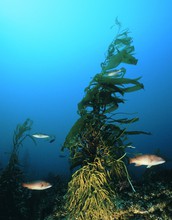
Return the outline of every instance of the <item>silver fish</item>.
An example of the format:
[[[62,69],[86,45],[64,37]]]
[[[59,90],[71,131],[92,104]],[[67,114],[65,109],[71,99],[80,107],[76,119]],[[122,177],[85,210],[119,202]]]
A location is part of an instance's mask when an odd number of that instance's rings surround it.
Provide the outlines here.
[[[50,136],[46,134],[38,133],[32,135],[33,137],[41,139],[50,138]]]
[[[129,148],[134,148],[132,149],[137,148],[131,145],[126,146]]]
[[[121,73],[121,69],[119,70],[115,70],[111,72],[108,72],[107,75],[110,76],[118,76],[119,73]]]

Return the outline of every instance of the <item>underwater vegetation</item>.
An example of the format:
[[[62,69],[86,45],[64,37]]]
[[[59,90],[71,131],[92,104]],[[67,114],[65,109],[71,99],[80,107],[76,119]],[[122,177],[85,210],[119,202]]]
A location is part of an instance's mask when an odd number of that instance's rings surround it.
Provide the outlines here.
[[[66,191],[67,180],[63,177],[56,175],[50,174],[47,178],[53,185],[53,189],[45,192],[36,191],[38,192],[33,192],[23,187],[25,178],[26,177],[24,172],[20,161],[19,156],[20,151],[24,144],[24,140],[27,138],[31,138],[36,145],[34,138],[28,133],[31,130],[33,122],[29,118],[22,124],[18,124],[14,130],[12,152],[11,150],[9,161],[6,167],[2,171],[0,175],[0,220],[42,220],[46,218],[49,214],[55,211],[59,213],[63,216],[65,212],[64,207],[64,201],[63,196]]]
[[[32,135],[28,133],[31,130],[33,122],[28,118],[23,124],[18,124],[14,132],[13,139],[13,145],[8,164],[2,171],[0,175],[0,220],[6,220],[93,220],[113,220],[117,219],[121,220],[162,219],[169,219],[172,215],[172,178],[171,171],[165,170],[158,172],[154,167],[146,171],[142,182],[135,182],[131,179],[127,168],[128,158],[126,152],[127,147],[132,147],[129,138],[130,135],[144,134],[151,134],[143,131],[129,130],[131,124],[138,121],[139,117],[129,117],[131,114],[116,112],[121,104],[125,104],[124,97],[126,93],[137,91],[144,88],[143,84],[140,81],[140,77],[132,79],[126,77],[127,70],[121,65],[126,64],[137,65],[137,60],[134,56],[134,49],[132,37],[129,36],[129,30],[121,30],[120,22],[116,21],[118,28],[117,34],[109,46],[106,54],[105,61],[101,63],[101,69],[100,73],[96,74],[85,90],[85,95],[82,100],[78,103],[78,110],[79,118],[73,126],[67,136],[64,143],[62,150],[67,149],[70,151],[70,160],[71,170],[75,170],[69,182],[63,179],[59,176],[49,175],[46,182],[24,182],[25,174],[22,170],[19,158],[19,152],[26,138],[31,138],[35,145],[36,143],[35,138],[46,139],[50,143],[55,142],[55,136],[39,133]],[[129,160],[138,165],[146,165],[149,167],[166,162],[162,158],[151,155],[142,155]],[[145,159],[145,156],[148,158],[154,158],[153,164],[143,163],[138,162],[139,159]],[[49,189],[42,191],[40,189]]]
[[[139,117],[129,118],[126,117],[120,118],[118,113],[115,112],[121,103],[125,103],[124,94],[136,91],[144,88],[143,84],[139,82],[141,77],[132,79],[126,77],[126,70],[124,67],[116,68],[120,65],[125,64],[137,65],[137,60],[134,56],[134,49],[132,37],[129,36],[129,30],[125,30],[121,31],[121,25],[117,20],[118,29],[118,33],[110,44],[107,51],[105,61],[101,63],[101,72],[95,75],[88,86],[85,90],[85,95],[78,105],[78,113],[80,117],[72,127],[65,140],[62,150],[66,148],[70,151],[70,155],[71,169],[78,169],[72,176],[72,178],[68,185],[68,190],[66,196],[67,219],[92,220],[106,220],[114,219],[114,214],[116,207],[117,192],[113,185],[122,182],[127,181],[133,191],[135,190],[130,179],[126,165],[127,160],[125,150],[127,146],[131,144],[128,140],[128,135],[143,134],[150,134],[142,131],[128,131],[129,125],[139,120]]]
[[[23,124],[18,124],[14,132],[13,139],[13,145],[12,152],[11,152],[8,164],[2,172],[0,176],[0,202],[1,200],[0,207],[0,216],[2,220],[9,219],[27,219],[28,214],[27,201],[29,199],[29,195],[27,191],[23,188],[21,184],[24,178],[24,175],[21,169],[18,156],[20,147],[22,146],[24,141],[27,137],[28,137],[32,138],[26,133],[31,129],[32,123],[31,119],[27,119]]]
[[[109,217],[110,218],[103,218],[101,219],[126,220],[153,220],[157,219],[162,220],[167,220],[171,219],[172,213],[172,170],[158,169],[154,167],[150,169],[147,169],[141,180],[135,181],[134,180],[134,184],[136,192],[134,194],[130,189],[130,185],[125,182],[120,182],[119,184],[115,184],[115,191],[118,192],[116,197],[115,197],[113,202],[115,203],[115,209],[113,213],[113,218]],[[71,220],[67,216],[66,210],[64,208],[65,200],[65,196],[61,202],[61,206],[57,206],[51,214],[43,220]],[[75,197],[73,200],[75,206],[77,201],[74,201]],[[95,203],[94,206],[99,206],[99,204]],[[108,214],[106,209],[104,215]],[[89,211],[95,211],[90,209],[89,209]],[[91,219],[97,219],[97,217],[93,218]],[[83,196],[85,196],[86,192]]]
[[[51,172],[47,177],[48,180],[52,183],[53,187],[50,189],[43,191],[31,191],[31,197],[29,201],[30,218],[28,219],[33,220],[37,220],[56,219],[63,219],[63,218],[66,214],[65,207],[64,209],[65,204],[64,195],[66,193],[68,178],[67,180],[65,176],[53,175]],[[52,215],[53,212],[53,217]]]

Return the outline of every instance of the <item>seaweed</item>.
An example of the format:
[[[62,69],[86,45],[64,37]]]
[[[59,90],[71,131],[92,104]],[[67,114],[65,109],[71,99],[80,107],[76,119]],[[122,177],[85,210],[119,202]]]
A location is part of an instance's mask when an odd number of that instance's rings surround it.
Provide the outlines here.
[[[22,146],[23,141],[27,138],[25,137],[27,137],[31,138],[35,145],[36,143],[36,142],[34,138],[30,135],[27,133],[26,132],[30,131],[33,123],[34,122],[29,119],[26,119],[24,123],[22,125],[20,124],[17,125],[16,128],[14,132],[13,139],[13,151],[17,153],[20,146]]]
[[[113,197],[113,191],[111,191],[106,178],[107,174],[106,175],[106,170],[102,164],[100,158],[95,158],[94,163],[89,163],[81,168],[73,174],[72,179],[69,183],[69,189],[66,195],[66,200],[69,202],[66,204],[69,211],[68,219],[95,219],[108,219],[113,213],[114,205],[110,198]]]
[[[21,166],[19,162],[19,150],[22,145],[23,145],[23,141],[28,137],[31,138],[31,137],[27,132],[31,129],[32,123],[31,119],[27,119],[23,124],[18,124],[14,132],[13,139],[13,146],[9,161],[7,165],[0,175],[0,189],[1,187],[0,196],[0,201],[5,201],[4,203],[0,203],[0,208],[1,218],[4,219],[29,219],[29,210],[27,206],[27,202],[29,198],[29,195],[27,190],[22,187],[21,183],[22,183],[24,179],[24,175],[21,169]],[[32,139],[34,143],[36,142]]]
[[[106,54],[105,61],[101,63],[101,72],[95,75],[89,84],[85,89],[85,95],[82,100],[78,103],[78,113],[80,117],[73,126],[70,131],[65,140],[62,150],[67,149],[70,151],[70,157],[71,169],[77,169],[68,185],[68,191],[66,195],[66,207],[68,214],[68,219],[98,219],[113,219],[113,213],[115,212],[118,195],[114,184],[118,185],[119,182],[127,181],[134,193],[135,191],[127,169],[126,163],[127,159],[125,151],[127,145],[128,135],[141,134],[149,134],[148,132],[140,131],[128,131],[128,127],[133,123],[137,122],[140,118],[136,117],[130,118],[126,117],[120,118],[115,112],[121,103],[125,103],[124,97],[125,93],[137,91],[144,88],[143,84],[140,81],[141,77],[132,79],[125,78],[126,68],[115,69],[118,65],[123,63],[137,65],[137,60],[134,56],[134,47],[128,30],[121,31],[121,24],[116,20],[119,29],[117,35],[109,46]]]

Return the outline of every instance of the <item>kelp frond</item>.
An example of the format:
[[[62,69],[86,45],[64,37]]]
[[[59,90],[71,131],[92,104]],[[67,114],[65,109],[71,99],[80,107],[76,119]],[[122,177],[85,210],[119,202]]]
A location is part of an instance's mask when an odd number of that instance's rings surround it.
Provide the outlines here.
[[[113,112],[118,109],[120,104],[125,102],[124,97],[125,93],[137,91],[145,87],[140,81],[141,77],[131,79],[126,77],[126,69],[123,67],[117,68],[119,64],[128,64],[137,65],[137,60],[134,56],[134,49],[132,37],[129,36],[129,31],[125,30],[121,31],[121,25],[117,19],[116,23],[119,27],[117,35],[109,45],[104,62],[101,63],[101,72],[95,75],[85,90],[85,95],[82,100],[78,103],[78,113],[80,117],[74,125],[67,136],[62,149],[67,148],[70,152],[71,168],[80,168],[72,176],[66,196],[67,203],[66,204],[69,219],[73,220],[77,219],[82,220],[88,219],[101,220],[111,220],[115,209],[116,189],[112,185],[127,180],[134,192],[135,190],[130,179],[126,165],[125,149],[127,145],[125,143],[129,134],[149,134],[148,132],[136,131],[128,131],[128,127],[133,123],[138,121],[139,117],[128,118],[124,117],[120,118]]]
[[[25,217],[30,215],[29,214],[28,203],[30,198],[30,194],[22,187],[22,183],[24,180],[24,175],[19,163],[19,157],[18,157],[20,146],[22,146],[22,144],[26,137],[32,137],[26,132],[30,131],[32,124],[32,120],[28,119],[22,124],[18,124],[14,132],[13,139],[13,146],[9,161],[7,165],[3,171],[0,176],[0,186],[1,190],[0,195],[1,206],[0,204],[1,214],[1,219],[25,219]],[[4,203],[2,202],[5,201]]]
[[[13,139],[13,145],[14,151],[18,151],[19,148],[22,143],[25,139],[27,137],[31,138],[34,143],[36,144],[36,143],[33,137],[27,133],[26,132],[30,131],[33,123],[33,121],[29,119],[25,119],[27,120],[22,124],[18,124],[14,132]]]
[[[66,195],[67,202],[67,209],[69,214],[68,218],[72,220],[73,219],[84,220],[101,219],[105,220],[114,219],[112,218],[114,211],[114,205],[112,199],[115,195],[108,185],[106,171],[104,167],[103,167],[99,158],[96,158],[95,161],[84,166],[73,174],[72,179],[69,183],[68,187],[68,191]]]
[[[89,85],[85,90],[85,96],[78,105],[78,112],[81,116],[87,113],[92,111],[96,114],[103,114],[110,113],[118,109],[120,103],[124,103],[123,97],[125,93],[132,92],[139,90],[144,88],[143,84],[139,82],[140,77],[133,79],[125,78],[124,75],[126,74],[126,70],[123,66],[119,69],[116,69],[117,66],[122,63],[133,64],[135,65],[137,63],[137,59],[133,56],[134,48],[132,45],[132,38],[128,36],[129,32],[128,30],[124,30],[123,32],[118,34],[109,46],[105,60],[101,65],[102,71],[96,75],[91,81]]]
[[[31,130],[33,122],[33,121],[29,120],[31,119],[26,119],[26,120],[23,124],[19,124],[17,125],[15,131],[14,129],[13,142],[13,147],[9,162],[9,166],[12,167],[16,165],[17,163],[18,165],[18,153],[20,146],[22,146],[23,141],[28,137],[32,139],[32,140],[36,145],[36,142],[31,135],[30,136],[27,132]]]

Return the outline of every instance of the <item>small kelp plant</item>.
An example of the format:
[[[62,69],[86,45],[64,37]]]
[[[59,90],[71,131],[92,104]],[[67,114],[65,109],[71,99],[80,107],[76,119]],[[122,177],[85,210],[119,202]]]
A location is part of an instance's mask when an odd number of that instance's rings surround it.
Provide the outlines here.
[[[28,118],[22,125],[18,124],[14,132],[13,139],[13,148],[10,157],[9,161],[6,167],[3,171],[0,177],[0,210],[0,215],[2,219],[29,219],[28,217],[29,215],[27,205],[26,205],[28,197],[28,192],[22,187],[21,183],[23,182],[23,178],[24,178],[22,170],[20,169],[19,158],[18,159],[19,150],[22,145],[24,140],[28,137],[29,137],[35,142],[33,138],[28,134],[27,133],[30,129],[31,131],[32,121]]]
[[[13,139],[13,147],[9,162],[9,165],[13,167],[14,167],[14,165],[18,164],[18,158],[19,148],[23,145],[23,141],[28,137],[32,139],[32,140],[36,145],[36,143],[33,137],[27,133],[27,132],[31,130],[33,122],[29,119],[28,119],[21,125],[22,124],[18,124],[14,132]]]
[[[132,143],[127,143],[128,135],[141,134],[147,134],[146,132],[138,131],[127,131],[129,125],[139,120],[137,117],[131,118],[119,118],[120,113],[114,113],[118,108],[120,103],[125,103],[124,96],[127,93],[143,89],[143,84],[139,82],[140,78],[131,79],[125,77],[127,70],[123,67],[117,68],[121,63],[137,65],[137,60],[134,56],[134,46],[132,46],[132,39],[129,35],[129,31],[125,30],[121,31],[121,26],[117,20],[118,32],[116,36],[109,46],[107,52],[105,60],[101,65],[101,72],[96,74],[86,89],[84,98],[78,103],[78,113],[80,117],[73,126],[66,138],[62,150],[66,148],[70,151],[71,168],[79,169],[72,175],[72,178],[68,185],[68,191],[66,195],[66,206],[68,214],[67,219],[90,220],[107,220],[114,219],[115,203],[117,196],[113,186],[119,183],[127,180],[134,192],[134,189],[129,176],[126,165],[125,148]]]

